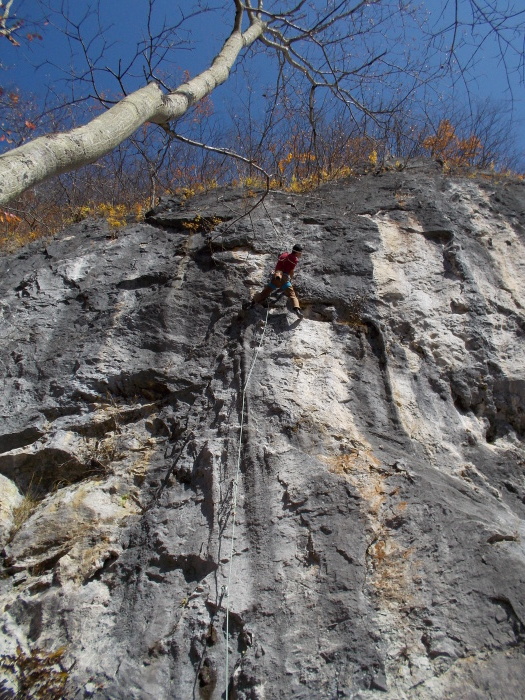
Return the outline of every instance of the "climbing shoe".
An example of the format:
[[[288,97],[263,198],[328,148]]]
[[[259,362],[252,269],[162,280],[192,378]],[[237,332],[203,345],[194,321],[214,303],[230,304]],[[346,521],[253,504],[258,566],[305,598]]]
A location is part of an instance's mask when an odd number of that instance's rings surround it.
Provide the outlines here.
[[[304,317],[304,316],[300,308],[294,308],[294,311],[297,316],[299,319],[303,319]]]

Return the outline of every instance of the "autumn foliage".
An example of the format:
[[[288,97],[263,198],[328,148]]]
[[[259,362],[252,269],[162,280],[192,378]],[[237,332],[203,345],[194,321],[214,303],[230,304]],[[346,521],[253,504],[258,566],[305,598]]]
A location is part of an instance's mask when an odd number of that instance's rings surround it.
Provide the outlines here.
[[[443,119],[439,124],[435,134],[426,138],[423,142],[423,147],[429,150],[432,157],[441,160],[449,166],[462,167],[468,167],[474,165],[477,157],[482,148],[482,144],[480,139],[474,135],[462,139],[458,137],[454,128],[449,120]]]
[[[433,133],[428,128],[412,133],[410,150],[392,138],[372,138],[361,129],[333,121],[319,126],[314,136],[308,123],[290,112],[284,121],[285,127],[271,133],[266,145],[250,150],[248,134],[239,133],[231,149],[246,152],[247,161],[241,162],[219,154],[214,154],[170,139],[154,125],[146,124],[127,142],[97,163],[39,186],[25,193],[6,210],[0,210],[0,248],[13,249],[39,238],[52,235],[67,225],[89,218],[105,219],[109,235],[118,235],[118,229],[132,221],[137,221],[162,195],[175,192],[183,199],[224,184],[243,187],[249,195],[266,187],[268,180],[248,162],[255,162],[270,175],[270,188],[296,192],[308,191],[324,183],[368,171],[390,168],[402,169],[408,158],[429,156],[441,162],[445,172],[453,173],[486,166],[491,152],[481,138],[473,134],[462,137],[449,119],[441,119]],[[5,93],[0,88],[0,143],[19,145],[43,128],[32,104],[16,92]],[[195,106],[191,116],[191,124],[203,141],[213,141],[214,135],[205,131],[215,108],[210,98]],[[70,117],[64,113],[54,124],[55,130],[70,126]]]

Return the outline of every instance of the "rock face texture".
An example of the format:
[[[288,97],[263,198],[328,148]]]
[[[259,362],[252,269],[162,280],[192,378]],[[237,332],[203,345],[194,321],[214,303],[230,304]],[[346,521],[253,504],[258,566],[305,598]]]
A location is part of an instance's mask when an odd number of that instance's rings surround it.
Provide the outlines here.
[[[403,171],[364,175],[307,194],[271,193],[262,201],[239,190],[219,190],[185,202],[167,198],[141,223],[112,234],[104,222],[80,222],[49,241],[0,258],[2,373],[0,451],[0,532],[3,554],[0,630],[1,697],[33,697],[48,682],[48,697],[139,700],[328,698],[428,698],[501,699],[523,697],[525,626],[525,183],[445,177],[430,164],[415,163]],[[295,283],[306,317],[299,322],[281,300],[271,309],[241,307],[262,286],[278,254],[296,242],[305,246]],[[29,673],[28,660],[38,657],[40,670]]]

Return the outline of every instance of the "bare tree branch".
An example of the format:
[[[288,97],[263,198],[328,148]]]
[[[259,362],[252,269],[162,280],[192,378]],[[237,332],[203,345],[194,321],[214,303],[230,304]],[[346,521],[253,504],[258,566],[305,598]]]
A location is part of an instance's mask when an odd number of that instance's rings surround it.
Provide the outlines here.
[[[418,98],[424,100],[457,65],[459,78],[468,88],[469,70],[475,64],[482,48],[492,40],[507,71],[524,70],[525,11],[518,6],[519,0],[446,0],[436,19],[429,21],[419,14],[419,8],[404,0],[335,0],[329,3],[275,0],[266,7],[263,0],[231,0],[228,6],[231,13],[230,34],[206,70],[175,88],[166,87],[175,84],[171,59],[178,40],[177,32],[188,19],[210,9],[197,4],[185,15],[179,6],[178,20],[157,27],[153,20],[154,0],[148,0],[145,22],[146,33],[135,54],[108,65],[106,55],[111,44],[105,34],[98,13],[100,6],[95,2],[75,20],[75,16],[64,15],[64,33],[83,57],[84,69],[76,79],[88,86],[93,97],[106,107],[113,103],[98,86],[99,75],[112,75],[123,99],[91,122],[68,133],[42,137],[0,157],[0,202],[6,202],[24,189],[47,178],[95,161],[129,137],[146,120],[167,128],[228,79],[244,49],[257,44],[269,62],[269,71],[276,81],[293,79],[304,97],[303,111],[311,127],[311,147],[317,152],[316,122],[322,100],[331,96],[324,109],[333,110],[335,104],[342,104],[356,125],[364,114],[363,125],[380,131],[391,123],[394,114]],[[0,2],[0,34],[8,35],[15,25],[7,26],[13,1]],[[90,38],[83,34],[87,17],[98,20],[97,33]],[[129,86],[128,79],[134,81],[143,75],[149,84],[137,90]],[[245,164],[264,171],[250,156]]]
[[[13,45],[18,46],[21,44],[14,38],[13,33],[19,29],[21,25],[21,21],[15,21],[11,26],[7,26],[10,19],[10,13],[13,2],[13,0],[8,0],[7,3],[0,2],[0,11],[3,7],[3,14],[0,15],[0,35],[5,36]]]
[[[53,176],[93,162],[110,151],[127,138],[142,124],[147,121],[163,125],[183,115],[194,104],[205,97],[228,78],[231,68],[241,50],[260,37],[266,25],[256,19],[244,33],[234,30],[209,68],[167,95],[163,94],[155,82],[129,95],[109,110],[86,125],[67,133],[41,137],[1,156],[0,161],[0,203],[5,203],[30,186]]]
[[[163,129],[173,138],[190,145],[200,148],[209,152],[227,156],[228,157],[238,160],[248,165],[262,174],[269,184],[272,176],[268,173],[254,161],[239,154],[229,149],[218,147],[214,147],[183,136],[175,132],[165,125]]]

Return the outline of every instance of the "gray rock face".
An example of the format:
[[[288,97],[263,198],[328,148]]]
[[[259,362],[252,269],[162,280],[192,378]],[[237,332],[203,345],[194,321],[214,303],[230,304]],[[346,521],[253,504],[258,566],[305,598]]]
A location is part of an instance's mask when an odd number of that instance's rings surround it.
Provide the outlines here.
[[[3,680],[0,687],[8,698],[17,688],[31,698],[46,679],[58,697],[110,699],[228,698],[276,700],[282,698],[515,698],[523,696],[525,624],[525,342],[525,184],[446,178],[427,164],[415,164],[404,171],[362,176],[303,195],[270,193],[261,205],[240,190],[219,190],[186,203],[167,198],[141,223],[112,234],[103,222],[78,223],[46,244],[37,241],[15,255],[1,258],[2,425],[0,439],[0,523],[3,552],[0,630]],[[295,280],[306,318],[300,322],[281,301],[269,311],[241,307],[262,286],[278,254],[299,240],[305,249]],[[41,672],[23,680],[21,669],[32,653],[39,655]]]

